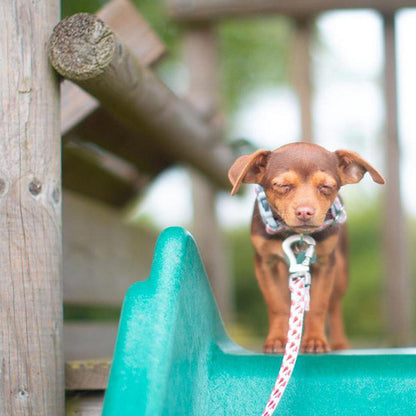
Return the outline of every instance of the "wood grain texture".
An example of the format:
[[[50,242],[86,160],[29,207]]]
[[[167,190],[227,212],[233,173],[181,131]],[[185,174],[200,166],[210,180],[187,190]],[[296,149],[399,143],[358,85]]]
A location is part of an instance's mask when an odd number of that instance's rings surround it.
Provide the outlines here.
[[[55,68],[63,75],[74,81],[98,99],[101,103],[113,116],[150,140],[154,140],[171,158],[194,166],[220,186],[228,188],[227,172],[234,159],[234,155],[226,145],[217,140],[218,131],[209,126],[190,105],[179,99],[151,72],[139,63],[128,50],[103,22],[91,15],[78,14],[62,21],[55,29],[51,38],[50,59]]]
[[[1,121],[0,126],[0,228],[0,300],[1,322],[0,353],[1,363],[0,414],[10,416],[36,415],[49,416],[59,416],[64,414],[64,367],[62,342],[61,213],[60,152],[61,144],[59,124],[59,92],[57,78],[48,62],[47,48],[48,38],[60,15],[59,1],[46,1],[17,0],[0,2],[1,51],[0,80]]]
[[[78,392],[78,393],[67,394],[66,412],[66,416],[101,416],[103,404],[104,396],[104,392]]]
[[[194,21],[199,22],[218,19],[259,14],[270,15],[270,13],[283,14],[299,17],[311,16],[329,10],[354,9],[375,9],[386,13],[395,11],[400,8],[409,7],[414,7],[415,4],[413,0],[307,0],[309,1],[301,0],[169,0],[169,7],[171,16],[176,19],[185,22],[190,22]]]
[[[74,304],[90,304],[116,306],[120,306],[128,288],[136,281],[146,279],[149,275],[156,238],[156,234],[139,227],[126,224],[120,212],[104,206],[84,197],[80,197],[70,192],[65,192],[63,200],[64,270],[64,297],[66,302]]]
[[[65,378],[66,382],[65,385],[66,391],[93,390],[105,390],[107,387],[109,374],[111,363],[110,359],[95,359],[91,360],[85,360],[67,361],[65,364]]]
[[[152,65],[159,61],[166,51],[165,46],[150,26],[144,19],[134,5],[129,0],[112,0],[97,12],[97,16],[105,22],[123,41],[131,51],[145,66]],[[99,102],[93,97],[74,84],[69,81],[64,80],[61,85],[61,133],[65,134],[87,116],[99,107]]]

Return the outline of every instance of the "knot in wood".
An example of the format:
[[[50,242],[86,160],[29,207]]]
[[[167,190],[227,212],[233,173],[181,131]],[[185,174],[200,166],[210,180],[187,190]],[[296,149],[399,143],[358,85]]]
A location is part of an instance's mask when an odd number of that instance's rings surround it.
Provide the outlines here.
[[[104,24],[104,22],[95,16],[85,13],[78,13],[63,20],[55,27],[50,39],[49,50],[49,58],[52,65],[56,71],[65,77],[74,80],[81,81],[94,78],[103,73],[105,69],[111,61],[115,52],[116,44],[115,36],[111,29]]]
[[[33,196],[37,196],[40,193],[42,189],[42,185],[40,181],[38,179],[34,178],[29,184],[29,191]]]
[[[0,178],[0,196],[3,196],[7,191],[7,182],[2,178]]]

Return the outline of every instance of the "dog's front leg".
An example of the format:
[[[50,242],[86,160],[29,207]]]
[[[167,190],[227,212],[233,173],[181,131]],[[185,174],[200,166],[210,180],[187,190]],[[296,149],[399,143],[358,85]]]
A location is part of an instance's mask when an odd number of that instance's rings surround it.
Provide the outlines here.
[[[331,351],[325,332],[326,318],[327,318],[330,299],[334,283],[335,273],[334,260],[332,255],[327,258],[319,258],[319,264],[312,267],[312,277],[311,294],[310,309],[305,316],[305,326],[301,349],[302,352],[313,353],[319,353]]]
[[[256,276],[267,306],[269,319],[269,332],[263,347],[264,352],[269,353],[279,353],[283,352],[286,345],[287,339],[288,324],[290,309],[290,299],[288,287],[288,273],[286,265],[275,257],[262,257],[257,254],[255,258],[255,270]]]

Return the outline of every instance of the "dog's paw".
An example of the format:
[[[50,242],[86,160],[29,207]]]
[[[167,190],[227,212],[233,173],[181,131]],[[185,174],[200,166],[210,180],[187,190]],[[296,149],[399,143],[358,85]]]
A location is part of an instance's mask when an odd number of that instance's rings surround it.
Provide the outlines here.
[[[335,343],[331,342],[331,346],[333,351],[342,350],[350,349],[350,346],[348,342],[346,341],[342,341],[344,342],[339,342]]]
[[[312,337],[304,337],[303,342],[302,340],[301,351],[304,353],[323,353],[331,351],[331,349],[325,337],[316,337],[310,336]]]
[[[287,340],[286,337],[268,337],[265,342],[263,346],[263,349],[264,353],[273,354],[283,353],[284,352]]]

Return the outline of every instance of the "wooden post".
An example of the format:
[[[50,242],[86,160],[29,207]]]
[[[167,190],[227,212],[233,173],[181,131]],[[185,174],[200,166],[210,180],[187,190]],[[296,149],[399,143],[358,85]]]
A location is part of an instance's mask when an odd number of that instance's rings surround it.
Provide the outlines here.
[[[312,26],[313,18],[297,18],[295,22],[294,42],[292,56],[292,71],[294,89],[297,95],[299,105],[301,121],[301,140],[308,142],[313,141],[314,134],[313,133],[312,108],[312,92],[311,69],[311,64],[310,49]]]
[[[152,139],[166,154],[175,159],[189,164],[197,168],[222,187],[228,187],[227,171],[234,158],[231,149],[219,141],[212,140],[217,133],[215,129],[211,128],[195,111],[192,107],[179,99],[146,68],[137,61],[115,35],[100,19],[88,14],[77,14],[60,22],[51,38],[50,55],[51,62],[58,72],[75,82],[98,99],[102,105],[121,121],[143,135]]]
[[[217,190],[209,181],[196,171],[192,170],[193,206],[194,215],[193,222],[193,232],[196,239],[222,315],[226,321],[231,318],[233,306],[232,295],[232,289],[226,251],[221,230],[216,213]],[[187,28],[184,35],[184,56],[189,75],[188,99],[205,118],[213,122],[218,115],[219,103],[219,61],[216,38],[212,25],[200,25]]]
[[[397,81],[396,76],[397,70],[395,24],[395,14],[383,15],[384,31],[385,71],[384,75],[385,79],[386,133],[385,151],[386,159],[386,174],[387,178],[385,204],[384,229],[386,272],[386,298],[390,344],[394,346],[409,345],[412,337],[411,302],[413,292],[408,265],[406,229],[401,197],[400,170],[400,150],[398,128],[397,101]]]
[[[60,151],[59,104],[58,81],[48,62],[47,44],[49,36],[60,15],[59,0],[15,0],[0,2],[1,52],[0,79],[0,100],[1,104],[0,141],[0,300],[1,322],[0,353],[1,361],[0,414],[6,416],[60,416],[64,414],[64,371],[61,334],[62,330],[62,287]]]

